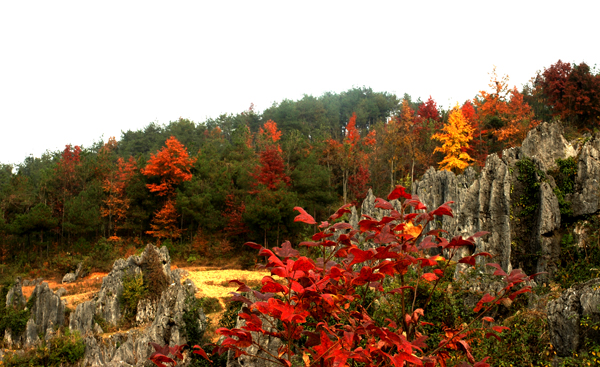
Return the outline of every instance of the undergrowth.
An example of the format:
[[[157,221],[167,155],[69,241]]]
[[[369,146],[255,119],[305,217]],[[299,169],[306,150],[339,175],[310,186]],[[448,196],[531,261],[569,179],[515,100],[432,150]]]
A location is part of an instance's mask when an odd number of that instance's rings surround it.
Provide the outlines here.
[[[24,353],[7,353],[4,358],[3,367],[46,366],[44,367],[73,366],[84,357],[85,349],[85,344],[78,332],[70,332],[68,328],[64,328],[56,337],[47,341],[43,341],[40,345],[33,349]]]

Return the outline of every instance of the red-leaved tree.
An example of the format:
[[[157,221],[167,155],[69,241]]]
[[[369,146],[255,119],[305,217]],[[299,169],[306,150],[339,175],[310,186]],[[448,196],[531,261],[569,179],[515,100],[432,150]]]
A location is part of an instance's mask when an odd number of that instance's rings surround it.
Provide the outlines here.
[[[178,215],[175,206],[175,187],[185,181],[189,181],[192,177],[191,168],[197,159],[189,157],[187,150],[173,135],[166,142],[164,147],[155,155],[152,155],[147,165],[142,171],[144,175],[158,180],[158,183],[154,182],[146,185],[150,191],[155,193],[159,196],[164,197],[165,201],[162,209],[156,212],[151,224],[152,230],[145,232],[161,240],[163,238],[178,238],[182,232],[176,225]]]

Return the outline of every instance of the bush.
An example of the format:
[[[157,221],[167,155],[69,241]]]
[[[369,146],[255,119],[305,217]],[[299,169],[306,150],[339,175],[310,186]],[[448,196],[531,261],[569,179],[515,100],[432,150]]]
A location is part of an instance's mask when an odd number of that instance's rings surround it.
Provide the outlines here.
[[[223,309],[218,299],[214,297],[203,297],[200,301],[204,312],[205,314],[209,314],[219,312]]]
[[[579,247],[572,232],[572,229],[568,229],[563,235],[561,239],[560,254],[558,268],[554,276],[556,281],[564,288],[568,288],[577,283],[581,283],[600,276],[600,246],[597,245],[600,234],[600,218],[597,216],[591,216],[587,222],[586,229],[590,235],[587,241],[591,246],[586,243],[583,247]]]
[[[35,302],[35,296],[31,296],[26,305],[22,306],[6,306],[6,299],[9,289],[14,285],[14,281],[4,281],[4,284],[0,285],[0,334],[3,338],[6,329],[15,334],[20,334],[25,330],[27,322],[31,315],[31,308]]]
[[[26,353],[19,354],[17,353],[7,353],[4,359],[4,367],[44,366],[48,367],[61,366],[71,366],[75,364],[84,357],[85,349],[85,344],[78,332],[72,333],[65,327],[64,332],[46,342],[44,341],[35,349]]]
[[[125,276],[123,279],[123,291],[120,304],[122,308],[123,314],[129,317],[135,317],[139,301],[148,297],[149,293],[144,281],[142,273],[131,276]]]

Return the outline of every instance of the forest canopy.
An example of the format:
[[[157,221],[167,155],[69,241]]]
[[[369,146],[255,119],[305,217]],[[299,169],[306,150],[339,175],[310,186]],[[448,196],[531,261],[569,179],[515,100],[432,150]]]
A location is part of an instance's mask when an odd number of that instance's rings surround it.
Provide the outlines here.
[[[411,182],[431,166],[459,173],[468,166],[481,167],[487,156],[520,143],[529,129],[544,121],[559,120],[570,134],[596,129],[600,121],[600,74],[586,64],[570,64],[559,61],[536,74],[521,90],[510,84],[509,77],[490,72],[490,84],[474,94],[474,98],[442,110],[433,98],[413,100],[409,94],[400,96],[363,87],[337,93],[329,92],[317,97],[308,95],[296,101],[285,99],[258,113],[252,105],[245,111],[196,122],[181,118],[164,125],[152,123],[137,131],[123,131],[119,139],[111,138],[88,147],[66,145],[62,151],[48,152],[41,157],[28,157],[18,166],[0,164],[0,256],[4,262],[20,254],[36,253],[47,256],[50,251],[85,252],[101,239],[117,243],[150,241],[176,246],[187,243],[200,253],[216,248],[218,253],[229,251],[250,240],[268,247],[287,239],[293,241],[311,233],[294,222],[294,206],[301,206],[318,221],[328,217],[339,204],[361,201],[369,188],[380,197],[399,184],[410,188]]]

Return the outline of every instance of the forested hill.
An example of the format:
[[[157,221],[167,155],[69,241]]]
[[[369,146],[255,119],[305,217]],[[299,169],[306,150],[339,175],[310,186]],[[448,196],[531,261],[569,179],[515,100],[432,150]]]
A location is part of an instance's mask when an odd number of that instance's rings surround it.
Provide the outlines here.
[[[198,123],[181,118],[164,125],[151,123],[141,130],[123,132],[121,137],[87,147],[67,145],[64,150],[46,154],[40,158],[28,157],[17,167],[3,165],[0,171],[0,254],[3,262],[56,252],[85,253],[92,249],[149,241],[160,242],[184,253],[221,255],[250,240],[271,246],[286,239],[297,240],[310,234],[293,222],[295,205],[303,207],[318,220],[324,220],[340,203],[360,201],[370,187],[381,197],[397,184],[410,187],[411,181],[432,166],[459,172],[469,165],[479,167],[487,155],[520,143],[529,129],[541,122],[560,118],[568,134],[574,135],[597,126],[600,114],[600,76],[585,64],[572,65],[559,62],[541,72],[520,91],[510,86],[506,77],[498,77],[493,71],[489,86],[474,92],[474,99],[443,110],[431,97],[426,101],[414,100],[407,94],[401,97],[363,87],[317,97],[305,96],[298,101],[284,100],[259,113],[252,107],[241,113],[224,115]]]

